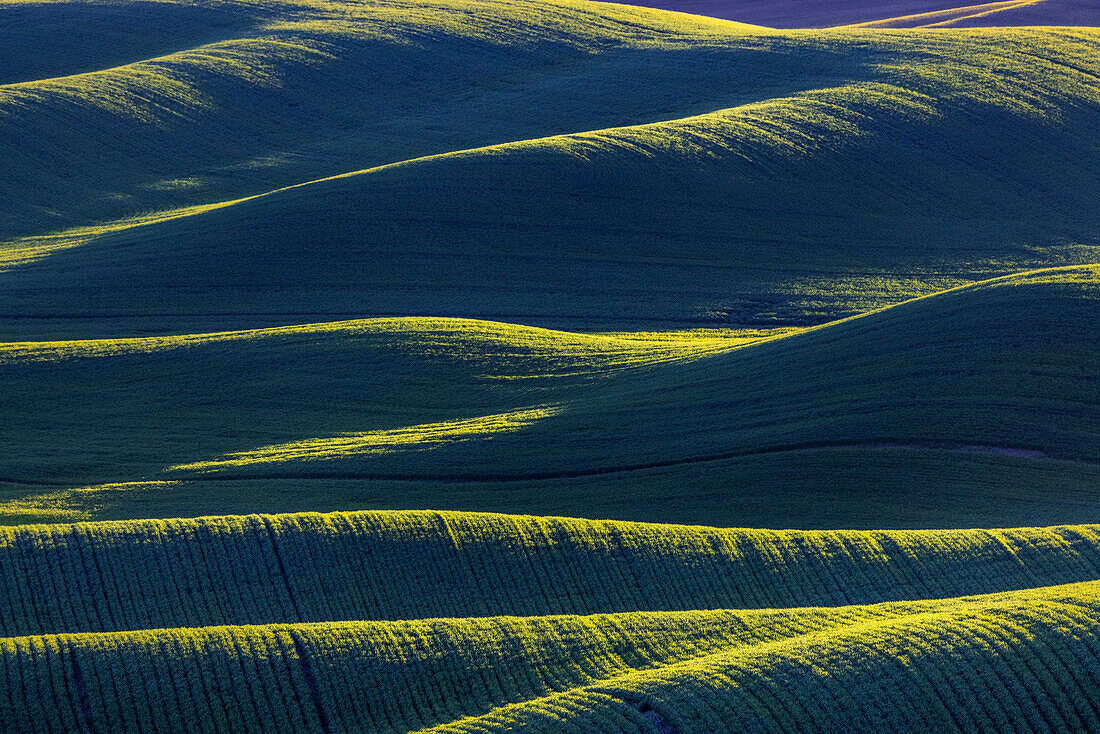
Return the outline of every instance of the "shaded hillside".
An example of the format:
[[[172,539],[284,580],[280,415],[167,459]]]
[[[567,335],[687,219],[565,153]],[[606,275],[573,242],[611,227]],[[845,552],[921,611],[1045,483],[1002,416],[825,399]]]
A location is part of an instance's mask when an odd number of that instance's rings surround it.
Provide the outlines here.
[[[1095,520],[1098,512],[1093,486],[1100,469],[1100,393],[1091,367],[1100,361],[1095,324],[1100,316],[1096,267],[1040,271],[938,294],[850,320],[769,340],[749,331],[739,338],[706,332],[617,336],[581,335],[480,322],[421,319],[374,320],[207,336],[6,345],[0,353],[0,370],[8,390],[5,446],[22,446],[4,453],[10,521],[76,512],[109,517],[382,507],[478,509],[735,525],[909,527]],[[132,483],[65,491],[108,482]]]
[[[1081,0],[1012,0],[958,8],[929,1],[729,2],[766,23],[847,27],[793,31],[589,0],[0,0],[0,730],[22,732],[371,732],[375,734],[1100,731],[1100,29],[953,29],[949,25],[1070,21],[1093,13]]]
[[[313,122],[330,120],[324,89],[346,103],[365,94],[378,99],[374,122],[330,126],[340,145],[331,174],[427,153],[437,154],[227,203],[214,195],[254,192],[258,183],[218,185],[171,201],[203,205],[137,227],[123,221],[12,240],[0,247],[9,269],[0,275],[0,331],[10,339],[42,335],[214,330],[394,313],[475,317],[580,328],[649,324],[813,324],[982,278],[1042,266],[1089,262],[1096,258],[1100,73],[1096,32],[1011,30],[944,34],[863,31],[777,32],[721,24],[705,27],[666,13],[587,26],[580,8],[564,5],[525,19],[503,39],[470,38],[462,29],[434,37],[428,47],[354,38],[321,54],[307,39],[267,41],[253,48],[199,52],[164,67],[116,70],[86,82],[8,90],[19,103],[12,143],[28,171],[12,171],[12,203],[29,196],[46,208],[33,180],[65,167],[36,165],[52,152],[87,151],[88,161],[122,161],[88,176],[66,173],[66,184],[42,180],[49,197],[81,198],[63,186],[90,186],[100,196],[113,187],[96,176],[116,176],[129,190],[155,167],[140,154],[113,155],[96,145],[147,145],[177,180],[189,179],[187,158],[241,153],[224,121],[254,112],[262,122],[269,90],[308,87],[319,95],[301,114]],[[201,115],[152,120],[122,103],[96,106],[116,82],[143,100],[147,85],[201,96]],[[354,70],[383,44],[394,68],[409,70],[429,52],[437,61],[415,89],[402,75],[366,78]],[[105,114],[102,123],[84,125],[95,143],[79,142],[70,125],[47,122],[72,103],[82,119]],[[470,126],[448,127],[448,141],[421,125],[455,103]],[[300,135],[301,152],[328,136],[297,126],[291,111],[271,135]],[[401,33],[430,33],[447,13],[400,18]],[[517,110],[537,109],[543,121],[522,128]],[[275,166],[267,184],[289,183],[290,170]],[[352,92],[341,80],[348,76],[371,87]],[[474,101],[455,100],[455,90],[473,87]],[[185,83],[172,76],[179,65],[196,79]],[[276,144],[246,125],[248,140]],[[308,70],[326,81],[287,80]],[[636,81],[609,97],[604,93],[628,78]],[[131,209],[154,202],[125,195]],[[523,11],[508,4],[498,21]],[[502,121],[492,133],[483,120]]]
[[[0,84],[5,85],[92,72],[173,53],[182,49],[224,39],[226,35],[255,28],[257,18],[240,4],[180,3],[133,0],[126,2],[28,2],[5,0],[0,25]]]
[[[401,4],[243,2],[153,3],[139,2],[5,3],[0,46],[12,50],[0,60],[0,123],[0,152],[6,164],[0,175],[0,239],[53,232],[174,207],[215,202],[412,157],[558,133],[679,116],[745,99],[748,91],[730,87],[731,67],[748,72],[750,94],[761,88],[787,92],[792,82],[782,68],[768,71],[765,59],[726,62],[713,71],[700,62],[716,38],[739,37],[745,27],[721,21],[678,18],[626,6],[595,12],[580,3],[520,2],[448,2],[420,5],[414,13]]]

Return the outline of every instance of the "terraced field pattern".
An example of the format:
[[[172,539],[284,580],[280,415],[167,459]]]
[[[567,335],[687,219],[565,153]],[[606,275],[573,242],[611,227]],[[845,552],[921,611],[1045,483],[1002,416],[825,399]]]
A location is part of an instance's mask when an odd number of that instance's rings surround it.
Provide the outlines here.
[[[604,733],[1100,731],[1100,15],[1093,0],[1021,0],[963,5],[949,0],[644,0],[655,8],[580,0],[0,0],[0,732]]]

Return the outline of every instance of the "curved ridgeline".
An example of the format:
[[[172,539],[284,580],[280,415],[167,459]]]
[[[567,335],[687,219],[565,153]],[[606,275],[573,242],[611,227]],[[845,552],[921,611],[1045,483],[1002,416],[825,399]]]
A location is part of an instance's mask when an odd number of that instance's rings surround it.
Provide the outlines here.
[[[1098,608],[1094,585],[1088,585],[1081,595],[1023,596],[986,606],[946,606],[935,611],[861,623],[764,644],[739,647],[680,663],[631,673],[586,687],[500,708],[482,716],[454,722],[431,731],[457,733],[505,731],[542,732],[641,731],[709,733],[723,731],[779,732],[786,731],[906,732],[955,731],[1095,731],[1097,726]]]
[[[133,695],[139,697],[154,686],[188,711],[203,711],[207,698],[218,698],[217,687],[208,681],[229,680],[246,692],[230,710],[216,707],[207,726],[232,723],[287,729],[294,723],[320,729],[313,706],[294,705],[295,714],[281,714],[280,690],[296,691],[291,697],[309,702],[303,664],[307,659],[317,691],[335,692],[370,683],[371,697],[321,696],[320,705],[329,717],[376,732],[404,732],[488,710],[489,705],[523,701],[632,670],[689,660],[733,646],[765,643],[869,620],[891,618],[913,610],[894,605],[884,607],[748,612],[637,613],[589,617],[497,618],[396,622],[359,622],[190,629],[16,638],[0,641],[0,681],[18,679],[17,665],[32,670],[39,701],[54,701],[52,686],[79,667],[88,699],[106,719],[148,730],[156,718],[120,699],[111,679],[117,674],[137,682]],[[53,717],[77,730],[83,713],[62,694]],[[17,682],[0,704],[31,700]],[[179,719],[182,729],[203,727],[194,716]],[[242,681],[242,674],[262,684],[252,689]],[[13,716],[36,707],[15,705]],[[176,676],[187,685],[164,684]],[[234,669],[237,655],[243,661],[242,669]]]
[[[14,483],[7,500],[0,485],[0,523],[379,509],[461,510],[743,527],[852,528],[934,528],[1082,524],[1100,517],[1100,388],[1093,365],[1100,363],[1100,266],[1031,271],[929,296],[849,320],[769,340],[765,331],[727,338],[710,331],[635,336],[579,334],[469,320],[394,318],[218,334],[0,345],[0,446],[20,447],[0,462],[0,478]]]
[[[602,615],[301,624],[54,635],[0,639],[0,717],[17,731],[367,731],[385,734],[429,729],[452,732],[616,732],[815,731],[1006,731],[1016,723],[1032,731],[1096,731],[1100,668],[1100,582],[985,596],[864,606],[783,610],[660,612]]]
[[[1100,731],[1100,524],[1100,445],[1100,198],[1100,33],[1094,28],[785,31],[583,0],[233,0],[7,1],[0,35],[0,522],[95,520],[0,529],[0,732],[112,732],[628,733]],[[950,8],[932,0],[867,0],[884,13],[835,21],[909,26],[1078,16],[1085,0],[1023,0]],[[730,1],[771,13],[844,13],[853,0],[825,3]],[[747,526],[898,530],[754,530]],[[738,524],[742,529],[631,522]]]
[[[776,28],[809,28],[843,26],[871,28],[964,28],[1010,26],[1094,26],[1100,23],[1100,9],[1090,0],[997,0],[977,3],[953,0],[835,0],[818,3],[795,0],[634,0],[629,4],[726,19]]]
[[[796,531],[730,530],[581,520],[435,512],[365,512],[92,523],[67,526],[20,526],[0,534],[0,636],[240,624],[511,615],[584,614],[625,611],[787,607],[876,603],[888,600],[941,598],[1100,579],[1100,531],[1093,526],[1040,529],[936,531]]]
[[[816,324],[977,280],[1033,268],[1097,261],[1100,41],[1093,29],[1008,29],[951,32],[857,30],[779,31],[617,5],[554,1],[442,2],[417,8],[380,2],[327,3],[291,10],[278,3],[240,3],[221,40],[163,56],[72,76],[0,86],[0,135],[6,164],[0,178],[0,333],[5,340],[214,331],[389,314],[475,317],[576,328]],[[14,78],[40,73],[28,64]]]

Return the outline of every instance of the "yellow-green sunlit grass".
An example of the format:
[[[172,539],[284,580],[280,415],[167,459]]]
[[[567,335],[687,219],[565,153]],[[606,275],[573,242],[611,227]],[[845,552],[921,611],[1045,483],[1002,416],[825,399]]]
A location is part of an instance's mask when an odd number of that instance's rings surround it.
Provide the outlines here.
[[[14,2],[8,12],[20,14],[3,41],[13,47],[9,76],[21,81],[0,86],[0,124],[8,121],[12,142],[8,181],[0,181],[1,189],[12,194],[5,229],[29,235],[45,234],[34,222],[106,221],[105,215],[134,216],[145,211],[174,209],[173,203],[205,204],[375,164],[470,145],[426,147],[403,132],[387,131],[374,113],[341,98],[352,90],[379,105],[384,114],[393,107],[394,79],[361,74],[361,64],[406,60],[431,39],[473,42],[507,58],[512,49],[535,49],[561,43],[556,53],[574,56],[610,43],[632,46],[666,46],[748,28],[723,21],[680,18],[642,9],[608,7],[595,14],[585,3],[462,2],[408,6],[402,3],[205,4],[149,3],[58,4],[58,9],[41,9],[36,23],[33,4]],[[129,33],[137,48],[128,63],[100,66],[52,57],[39,68],[40,48],[21,49],[20,25],[45,26],[52,22],[60,39],[86,44],[98,34]],[[209,41],[151,57],[141,55],[149,42],[154,48],[166,44],[151,27],[169,26],[194,23],[196,36]],[[63,147],[71,165],[86,175],[58,175],[34,166],[42,160],[61,160]],[[196,177],[208,182],[200,191],[161,190],[156,181]],[[285,162],[258,174],[240,170],[243,163],[258,156]],[[427,65],[427,78],[413,84],[424,87],[426,99],[437,95],[444,80]],[[245,119],[257,115],[247,138],[237,135],[230,118]],[[85,38],[73,36],[59,18],[62,13],[87,30]],[[487,141],[475,116],[463,123],[474,140]],[[103,60],[125,58],[124,43],[112,51],[94,50]],[[67,65],[79,72],[38,77],[34,74]],[[300,105],[313,114],[297,116],[287,110]],[[16,143],[32,127],[39,137]],[[263,115],[280,115],[281,125],[272,125]],[[117,145],[127,147],[129,156],[118,156]],[[317,161],[299,154],[312,148]],[[17,188],[16,171],[27,173]],[[364,122],[381,129],[364,131]],[[330,124],[344,129],[334,136]]]
[[[27,236],[16,238],[0,244],[0,273],[5,271],[34,261],[61,250],[80,246],[106,233],[138,228],[173,218],[185,216],[232,204],[234,202],[220,202],[215,204],[193,206],[95,225],[81,226],[51,234]]]
[[[647,719],[664,731],[703,733],[733,731],[1001,731],[1015,723],[1033,730],[1069,732],[1093,729],[1100,721],[1094,708],[1095,634],[1099,621],[1095,583],[986,600],[970,599],[895,617],[855,620],[849,625],[731,649],[650,670],[628,672],[619,677],[495,709],[489,713],[423,730],[438,733],[513,731],[550,732],[563,725],[571,731],[637,731],[645,720],[636,714],[651,711]]]
[[[0,579],[0,636],[229,624],[339,620],[389,620],[451,617],[825,606],[965,596],[1092,580],[1100,553],[1097,526],[999,529],[896,531],[815,531],[732,529],[459,512],[381,511],[371,512],[245,516],[21,526],[0,529],[0,556],[9,572]],[[186,609],[172,602],[181,586],[190,589]],[[85,568],[83,556],[94,555],[99,565]]]
[[[128,732],[164,725],[196,732],[248,727],[279,732],[331,728],[377,731],[635,731],[639,722],[658,722],[684,732],[767,730],[794,720],[801,731],[839,726],[861,732],[926,729],[946,714],[964,731],[1000,731],[1007,720],[1055,723],[1054,731],[1089,729],[1097,716],[1087,702],[1095,686],[1099,537],[1096,526],[917,532],[814,532],[733,530],[462,513],[384,513],[234,517],[23,527],[0,531],[0,556],[9,572],[0,578],[0,711],[20,731],[32,718],[38,730],[64,731],[105,720]],[[68,685],[74,694],[51,698]]]
[[[995,453],[900,446],[896,448],[855,447],[783,452],[611,474],[488,482],[482,477],[442,477],[418,480],[353,478],[334,470],[327,476],[290,476],[293,466],[259,480],[224,476],[212,485],[212,474],[167,481],[153,480],[84,486],[1,485],[0,525],[257,512],[291,512],[307,507],[322,511],[404,508],[491,511],[521,511],[533,514],[595,516],[625,520],[654,518],[670,522],[813,528],[892,528],[1005,526],[1027,522],[1046,524],[1095,518],[1100,467],[1081,463],[999,455]]]
[[[502,369],[500,377],[530,376],[531,364],[540,363],[547,372],[600,372],[661,361],[700,357],[781,335],[796,333],[800,329],[714,329],[649,332],[576,333],[504,323],[456,318],[403,317],[366,319],[206,334],[124,338],[0,343],[0,364],[17,364],[85,358],[159,353],[182,348],[200,348],[222,343],[263,344],[304,344],[326,338],[333,341],[358,339],[402,351],[429,356],[445,354],[455,361],[470,360]],[[521,368],[514,376],[506,372],[511,366]],[[560,371],[546,368],[560,362]]]
[[[1057,720],[1089,727],[1097,718],[1089,706],[1077,707],[1072,699],[1088,691],[1090,636],[1098,626],[1096,582],[958,599],[822,608],[631,613],[585,616],[498,617],[389,622],[342,622],[185,628],[93,634],[68,634],[0,639],[0,680],[30,669],[29,684],[6,687],[1,704],[13,710],[20,726],[38,698],[51,698],[51,687],[64,687],[78,669],[88,704],[82,708],[79,696],[60,702],[43,722],[48,730],[78,727],[83,718],[103,718],[129,730],[148,730],[163,722],[193,731],[260,726],[267,732],[333,728],[395,734],[437,727],[431,731],[527,730],[555,711],[569,714],[555,725],[592,731],[632,731],[644,708],[658,707],[662,722],[675,721],[682,731],[726,731],[741,717],[762,726],[791,717],[828,714],[839,698],[851,706],[845,728],[871,727],[884,686],[858,686],[818,701],[782,696],[770,707],[751,697],[737,710],[735,688],[767,692],[784,666],[829,685],[856,673],[847,662],[861,656],[878,668],[887,656],[867,656],[869,640],[883,651],[909,644],[910,704],[932,723],[946,701],[960,707],[959,720],[978,724],[973,730],[989,728],[976,701],[954,700],[956,688],[921,685],[923,675],[972,685],[1011,686],[1038,674],[1044,683],[1031,700],[1011,696],[1000,704],[1026,716],[1054,703],[1066,703]],[[167,710],[129,705],[115,693],[105,669],[169,706]],[[240,665],[245,678],[263,683],[242,705],[226,707],[227,691],[217,681],[236,678],[232,665]],[[951,665],[951,655],[973,650],[979,641],[995,662],[978,653],[977,669]],[[1055,655],[1036,650],[1039,642],[1059,641]],[[284,696],[311,704],[288,709]],[[153,688],[158,679],[187,682]],[[697,689],[708,676],[712,682],[705,693]],[[209,707],[216,712],[210,720],[201,713]],[[619,715],[622,729],[608,725]],[[800,667],[811,656],[818,664]],[[372,696],[348,695],[366,689]]]
[[[91,513],[86,510],[74,509],[69,506],[56,507],[61,498],[37,497],[31,500],[10,502],[0,508],[0,524],[11,526],[25,524],[78,522],[92,519]]]
[[[205,471],[252,466],[258,464],[276,464],[292,462],[322,462],[327,460],[361,458],[381,453],[430,451],[444,444],[451,445],[467,441],[488,440],[500,434],[523,430],[540,420],[557,414],[562,409],[558,406],[545,406],[461,420],[423,424],[400,429],[308,439],[235,453],[218,459],[169,467],[168,471],[192,470]]]
[[[265,732],[269,734],[725,734],[735,732],[1100,732],[1100,198],[1100,29],[778,29],[583,0],[108,0],[0,3],[0,731],[25,732]],[[932,0],[858,0],[898,26],[1073,15],[1081,0],[1012,0],[926,14]],[[812,0],[798,11],[817,20],[848,14],[856,0]]]

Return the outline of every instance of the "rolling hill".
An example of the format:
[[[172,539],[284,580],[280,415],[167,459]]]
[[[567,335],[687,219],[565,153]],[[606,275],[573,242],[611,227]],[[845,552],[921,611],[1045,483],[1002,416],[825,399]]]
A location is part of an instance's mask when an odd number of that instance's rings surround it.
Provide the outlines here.
[[[105,724],[130,730],[179,727],[194,731],[219,730],[412,732],[559,731],[653,732],[778,731],[792,724],[808,728],[825,721],[855,732],[919,726],[946,731],[993,731],[1014,721],[1047,731],[1078,731],[1094,727],[1096,600],[1095,583],[1045,591],[948,602],[765,612],[694,612],[527,619],[490,618],[399,623],[335,623],[28,637],[0,640],[0,666],[10,682],[25,676],[32,683],[7,687],[0,703],[9,723],[42,731],[69,731]],[[217,681],[232,681],[248,694],[230,698]],[[804,687],[817,695],[801,700],[792,693]],[[150,691],[156,691],[157,706],[142,705]],[[358,695],[367,683],[374,696]],[[975,662],[959,666],[959,654]]]
[[[359,513],[93,524],[14,529],[0,534],[6,626],[0,644],[0,675],[9,682],[0,696],[5,721],[47,732],[106,726],[138,731],[153,728],[410,732],[439,726],[439,731],[771,731],[791,724],[814,728],[830,722],[855,730],[907,729],[935,722],[946,730],[992,730],[1013,719],[1066,732],[1096,721],[1096,582],[1060,584],[1094,576],[1099,559],[1096,527],[976,531],[810,533],[730,530],[456,513]],[[737,606],[747,611],[678,611]],[[885,597],[911,600],[869,604]],[[144,624],[158,629],[123,631]]]
[[[356,508],[443,508],[761,526],[928,527],[1080,522],[1097,512],[1090,488],[1100,474],[1100,394],[1092,368],[1100,358],[1095,326],[1100,315],[1100,275],[1094,266],[1038,271],[947,291],[828,326],[776,335],[766,332],[585,335],[481,322],[440,319],[381,319],[201,336],[10,344],[0,351],[0,371],[7,389],[4,445],[23,448],[5,453],[8,522],[34,517],[138,517]]]
[[[1091,731],[1100,728],[1100,162],[1100,33],[1093,3],[1082,0],[794,2],[676,0],[674,9],[740,21],[586,0],[0,0],[0,730],[18,732],[610,733]]]
[[[558,6],[537,2],[426,3],[412,13],[401,3],[163,2],[106,2],[52,4],[6,2],[1,46],[12,51],[0,71],[0,137],[6,165],[0,183],[3,200],[1,236],[40,235],[196,204],[205,205],[332,175],[426,155],[563,132],[652,119],[655,105],[666,112],[698,110],[698,95],[728,94],[728,72],[698,70],[698,50],[666,65],[656,63],[655,52],[743,30],[746,26],[704,19],[689,21],[622,6],[597,13],[580,4]],[[653,75],[642,96],[626,79],[642,70]],[[40,51],[42,35],[51,36],[65,55]],[[786,84],[778,73],[766,73],[763,85]],[[110,45],[112,34],[124,34],[134,42]],[[76,43],[98,48],[85,54],[70,53]],[[566,79],[582,93],[562,94]]]
[[[432,37],[430,54],[462,54],[417,78],[358,74],[360,52],[403,71],[429,53],[412,44],[372,38],[312,66],[283,48],[291,40],[245,42],[239,66],[211,71],[213,50],[179,61],[192,79],[177,95],[203,100],[200,118],[159,97],[183,83],[162,69],[129,66],[80,76],[10,88],[13,162],[5,173],[11,237],[0,249],[8,270],[0,275],[0,334],[9,340],[184,330],[189,333],[394,314],[483,318],[574,329],[819,323],[964,283],[1028,269],[1096,261],[1100,68],[1095,30],[1004,30],[941,34],[865,31],[781,32],[668,15],[608,9],[610,27],[588,23],[592,5],[514,5],[482,12],[525,20],[512,32],[542,40],[475,37],[473,29],[438,32],[439,17],[408,16],[392,31]],[[346,100],[369,96],[377,120],[332,125],[340,145],[324,155],[297,147],[314,168],[243,166],[259,179],[211,184],[181,196],[143,195],[162,163],[182,182],[228,166],[248,147],[234,142],[225,120],[246,120],[239,133],[271,153],[294,145],[292,131],[319,147],[330,133],[296,127],[290,115],[269,136],[264,121],[274,114],[251,96],[278,99],[270,84],[291,93],[303,84]],[[456,103],[469,129],[444,142],[434,131]],[[48,199],[83,200],[73,187],[85,187],[100,200],[63,215]],[[76,140],[65,114],[78,114],[95,143]],[[116,102],[126,94],[155,101],[152,113]],[[518,98],[539,110],[541,130],[534,138],[528,117]],[[328,81],[289,80],[299,65]],[[311,125],[329,120],[319,111],[302,110]],[[340,81],[347,76],[371,88],[353,90]],[[437,72],[445,69],[470,75],[465,82]],[[62,153],[66,165],[39,164]],[[474,101],[453,97],[472,87]]]
[[[1008,0],[965,6],[943,10],[905,15],[900,17],[857,23],[856,27],[903,28],[955,28],[1001,26],[1070,26],[1075,25],[1094,26],[1100,23],[1100,11],[1092,4],[1078,0]]]

